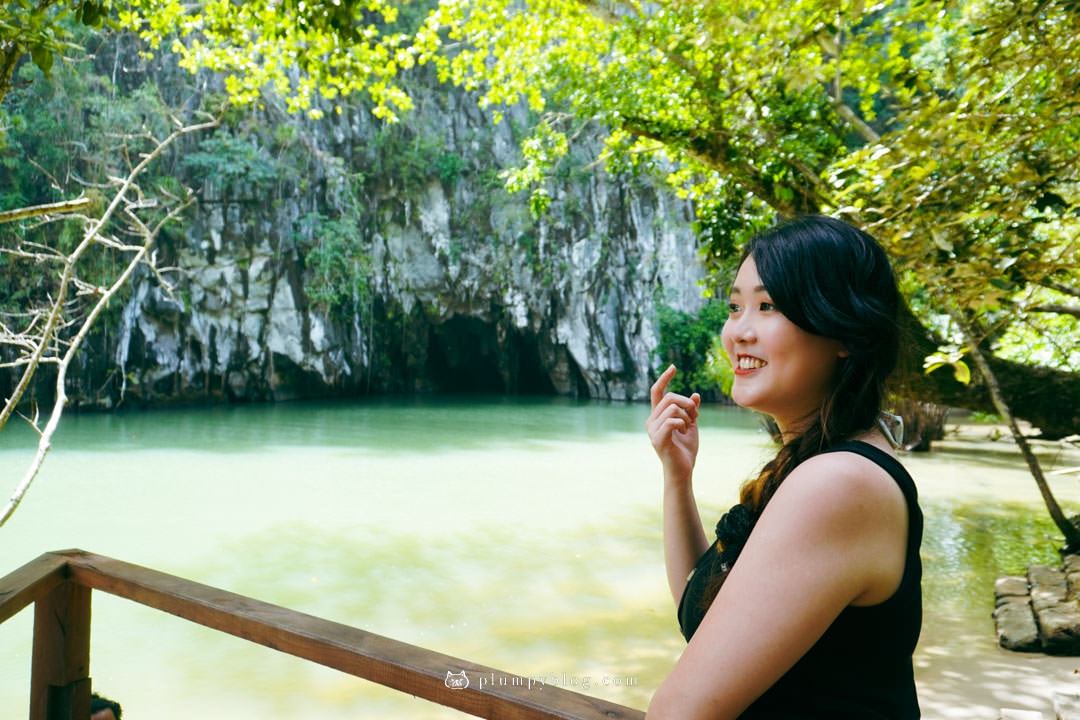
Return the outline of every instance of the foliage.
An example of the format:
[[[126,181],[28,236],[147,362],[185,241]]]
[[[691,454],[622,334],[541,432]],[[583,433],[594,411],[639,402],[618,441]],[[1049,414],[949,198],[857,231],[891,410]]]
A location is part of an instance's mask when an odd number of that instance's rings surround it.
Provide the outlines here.
[[[68,53],[79,48],[77,41],[80,27],[101,28],[111,16],[112,0],[15,0],[0,5],[0,103],[12,87],[12,79],[21,59],[27,55],[40,72],[49,78],[58,58],[66,62]],[[4,128],[0,125],[0,141]]]
[[[135,31],[156,50],[171,37],[166,47],[180,57],[180,65],[193,72],[206,67],[224,74],[227,93],[237,102],[258,104],[267,87],[285,99],[290,111],[306,112],[314,118],[323,115],[316,99],[320,97],[332,101],[344,95],[363,93],[371,99],[375,116],[393,122],[398,112],[412,108],[411,100],[393,80],[398,72],[414,66],[414,55],[407,50],[408,33],[397,29],[400,3],[383,0],[257,0],[240,3],[226,2],[185,3],[181,0],[140,0],[118,14],[118,25]]]
[[[534,212],[547,207],[546,174],[555,171],[583,123],[600,123],[611,132],[603,159],[616,169],[627,164],[666,173],[672,186],[698,204],[698,224],[712,261],[729,259],[744,236],[776,214],[829,210],[875,230],[903,273],[918,273],[920,287],[930,289],[926,313],[942,313],[944,299],[977,320],[978,333],[987,343],[1008,334],[1011,323],[1024,322],[1027,333],[1049,338],[1057,325],[1029,311],[1031,291],[1049,279],[1070,288],[1077,287],[1077,156],[1073,149],[1080,134],[1080,71],[1072,60],[1080,50],[1080,17],[1068,0],[1032,4],[972,0],[943,4],[918,0],[870,5],[861,0],[748,0],[737,3],[689,3],[678,0],[649,4],[573,0],[441,0],[424,19],[427,3],[352,0],[182,4],[179,0],[141,0],[112,16],[121,27],[134,28],[156,48],[167,42],[191,71],[205,66],[225,74],[233,101],[257,103],[267,87],[286,99],[289,109],[318,113],[315,100],[363,91],[371,98],[376,115],[392,121],[412,105],[400,75],[418,63],[431,64],[443,79],[477,91],[498,120],[503,107],[523,103],[542,116],[523,146],[525,164],[504,178],[511,189],[531,188]],[[444,180],[458,172],[451,157],[442,157],[437,170]],[[97,4],[88,16],[100,20]]]
[[[305,249],[305,263],[310,274],[305,284],[305,291],[310,302],[317,308],[324,311],[340,307],[350,307],[354,309],[368,304],[371,298],[369,279],[372,268],[370,252],[366,250],[355,218],[347,217],[331,219],[316,212],[302,218],[297,235],[300,247]]]
[[[994,342],[1001,332],[1019,323],[1043,338],[1055,335],[1054,325],[1031,311],[1051,285],[1077,285],[1078,169],[1075,147],[1080,137],[1080,72],[1072,60],[1080,51],[1080,18],[1059,3],[1013,4],[967,2],[937,26],[936,43],[927,43],[915,56],[920,62],[911,81],[915,89],[894,108],[894,130],[852,152],[827,171],[840,211],[859,217],[879,235],[904,270],[917,273],[921,285],[936,291],[938,312],[956,308],[974,324],[981,338]]]
[[[25,64],[18,73],[19,87],[9,94],[6,102],[9,120],[6,145],[0,151],[0,209],[47,203],[81,195],[89,200],[82,217],[59,217],[47,222],[30,221],[0,225],[0,247],[6,251],[28,246],[47,248],[58,256],[65,256],[84,240],[85,216],[100,213],[104,208],[103,190],[113,178],[125,176],[168,133],[168,113],[153,85],[143,84],[127,94],[119,94],[109,81],[93,72],[87,59],[74,59],[54,69],[49,83],[34,64]],[[1,258],[5,271],[0,282],[0,311],[23,311],[48,303],[56,294],[57,273],[42,272],[39,263],[31,257],[5,253]],[[126,262],[107,246],[92,243],[79,258],[80,280],[91,285],[107,285]],[[145,173],[141,179],[150,181],[149,187],[171,188],[141,210],[145,222],[151,225],[185,200],[182,188],[159,173]],[[68,311],[74,318],[88,298],[81,295]],[[119,312],[119,304],[112,305],[108,312]],[[118,233],[117,225],[102,230]]]
[[[1077,182],[1075,144],[1080,132],[1078,72],[1072,59],[1080,52],[1077,14],[1054,3],[1012,4],[972,1],[948,7],[926,2],[868,5],[858,0],[716,3],[666,2],[647,7],[629,3],[486,0],[440,3],[421,35],[425,61],[435,63],[444,78],[483,91],[482,104],[497,106],[525,100],[536,110],[568,104],[579,118],[598,120],[613,129],[608,156],[652,155],[672,164],[671,183],[703,202],[701,220],[718,258],[731,253],[731,237],[755,215],[832,209],[876,230],[903,271],[918,271],[923,285],[977,315],[1002,307],[1015,310],[1019,292],[1045,278],[1075,279]],[[543,174],[557,163],[573,124],[553,114],[524,145],[528,164],[512,181],[532,183],[542,193]],[[435,53],[449,39],[466,41],[452,53]]]
[[[408,194],[420,190],[433,179],[438,178],[452,184],[457,178],[463,167],[461,159],[446,150],[441,138],[417,130],[402,123],[382,126],[377,132],[370,149],[373,154],[372,163],[378,171],[369,173],[368,181],[370,185],[392,184],[404,189]]]
[[[327,0],[184,3],[179,0],[137,0],[115,12],[109,3],[23,1],[0,13],[0,38],[71,36],[50,19],[77,8],[83,22],[102,19],[139,32],[153,48],[171,47],[190,71],[205,67],[223,74],[235,102],[262,103],[266,92],[285,98],[289,109],[312,113],[348,93],[366,93],[377,116],[392,121],[413,104],[402,81],[409,69],[427,63],[445,80],[475,91],[497,120],[506,106],[525,105],[540,119],[523,145],[525,163],[503,178],[512,189],[530,188],[536,213],[548,204],[548,182],[585,124],[599,124],[610,132],[602,158],[613,169],[629,167],[666,174],[673,189],[695,202],[708,262],[727,263],[746,235],[778,215],[820,210],[842,215],[874,231],[922,299],[914,303],[930,345],[956,341],[933,336],[933,319],[956,311],[982,348],[1017,358],[1017,332],[1047,348],[1063,323],[1045,308],[1080,298],[1078,158],[1080,83],[1080,17],[1072,0],[1006,4],[986,0],[866,2],[862,0],[748,0],[710,3],[577,0]],[[408,176],[456,177],[455,157],[444,156]],[[937,391],[956,403],[972,393],[942,384],[943,373],[934,373]],[[1061,363],[1069,357],[1061,352],[1043,352],[1020,361]],[[34,20],[24,10],[47,9]]]
[[[542,116],[523,146],[525,164],[504,178],[511,190],[531,188],[534,213],[548,207],[547,176],[558,169],[583,123],[599,123],[611,132],[603,158],[614,169],[627,165],[665,173],[675,190],[695,201],[707,259],[720,264],[735,254],[742,238],[777,214],[830,210],[871,229],[886,244],[901,273],[917,277],[924,324],[955,307],[975,326],[975,337],[992,346],[1019,324],[1045,344],[1061,326],[1047,314],[1031,311],[1035,290],[1051,281],[1070,290],[1077,288],[1077,140],[1080,135],[1078,51],[1080,16],[1066,0],[1032,4],[969,0],[946,4],[918,0],[870,5],[860,0],[748,0],[737,3],[638,3],[573,0],[441,0],[420,26],[416,4],[379,2],[207,3],[195,6],[144,0],[141,15],[121,13],[118,17],[156,43],[175,27],[174,46],[187,68],[207,67],[227,73],[233,99],[254,103],[264,85],[289,99],[290,108],[312,111],[317,92],[330,99],[361,89],[372,97],[377,116],[393,119],[411,104],[398,76],[416,63],[431,63],[442,78],[476,91],[498,120],[503,107],[523,103]],[[443,158],[443,180],[454,173],[452,158]],[[398,7],[409,8],[409,19],[398,22]],[[1058,363],[1061,353],[1038,356]]]
[[[434,167],[437,174],[441,181],[446,185],[451,186],[458,180],[465,169],[465,160],[459,155],[453,152],[443,151],[436,155],[434,159]]]
[[[726,395],[730,390],[732,376],[730,365],[719,346],[719,333],[727,316],[727,307],[718,301],[704,305],[697,313],[682,312],[665,305],[658,306],[659,340],[656,355],[660,366],[674,364],[679,368],[669,388],[673,392],[698,392],[704,395]]]
[[[196,151],[184,156],[181,166],[196,176],[210,180],[220,185],[222,191],[228,194],[244,194],[257,197],[260,190],[271,187],[281,179],[291,174],[291,167],[272,156],[249,137],[239,137],[225,129],[221,129],[212,136],[201,141]]]
[[[569,144],[565,134],[553,128],[550,123],[540,122],[529,137],[522,143],[522,154],[525,161],[521,167],[499,173],[509,192],[517,192],[531,188],[530,209],[534,217],[539,217],[549,209],[551,202],[550,194],[543,184],[546,175],[556,163],[566,156],[569,150]]]

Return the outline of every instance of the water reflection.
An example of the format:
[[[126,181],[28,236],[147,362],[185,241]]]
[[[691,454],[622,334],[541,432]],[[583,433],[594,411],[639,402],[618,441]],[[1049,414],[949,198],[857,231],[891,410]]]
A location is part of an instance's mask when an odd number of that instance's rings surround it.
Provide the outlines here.
[[[935,498],[925,502],[925,532],[922,554],[927,571],[927,581],[924,588],[925,601],[939,614],[983,614],[988,621],[993,608],[993,581],[1001,575],[1021,574],[1027,565],[1043,563],[1058,566],[1061,561],[1056,549],[1061,544],[1061,537],[1045,509],[1037,505],[1007,501],[991,504],[983,502],[973,503]]]
[[[107,414],[66,414],[54,438],[54,446],[111,452],[123,450],[168,448],[231,453],[245,453],[268,447],[311,446],[358,448],[389,453],[439,452],[447,448],[481,448],[510,443],[542,442],[570,438],[586,441],[616,433],[641,434],[644,421],[643,406],[635,404],[580,402],[566,399],[448,398],[421,399],[409,397],[353,403],[285,403],[264,406],[236,405],[193,410],[125,411]],[[701,421],[704,427],[756,429],[760,423],[754,415],[729,406],[704,407]],[[31,447],[37,442],[34,433],[24,422],[14,421],[0,434],[0,450]]]

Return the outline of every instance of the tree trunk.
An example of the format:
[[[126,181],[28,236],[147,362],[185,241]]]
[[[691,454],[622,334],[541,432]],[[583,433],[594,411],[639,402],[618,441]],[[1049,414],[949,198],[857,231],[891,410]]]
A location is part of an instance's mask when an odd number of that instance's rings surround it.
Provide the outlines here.
[[[979,347],[973,332],[958,312],[952,310],[950,314],[957,323],[969,344],[969,353],[986,385],[997,413],[1008,425],[1010,432],[1029,468],[1051,517],[1064,536],[1065,544],[1062,553],[1070,553],[1080,549],[1080,528],[1066,517],[1047,482],[1039,462],[1026,438],[1020,430],[1009,405],[1003,395],[995,373],[986,357]]]
[[[982,357],[992,377],[996,379],[1001,397],[1014,416],[1030,423],[1047,439],[1059,439],[1078,432],[1080,428],[1080,374],[1023,364],[994,357],[983,353]],[[947,369],[939,369],[927,375],[923,369],[924,359],[938,350],[940,343],[906,307],[901,319],[902,351],[896,379],[897,393],[915,400],[964,409],[999,414],[986,376],[979,372],[967,386],[958,382]]]

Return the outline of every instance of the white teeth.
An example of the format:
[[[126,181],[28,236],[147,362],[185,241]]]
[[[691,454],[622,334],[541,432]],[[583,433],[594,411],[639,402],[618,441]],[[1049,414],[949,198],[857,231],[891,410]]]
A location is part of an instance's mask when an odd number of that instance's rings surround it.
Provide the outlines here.
[[[738,363],[739,369],[748,370],[761,368],[767,364],[761,359],[744,356],[739,358]]]

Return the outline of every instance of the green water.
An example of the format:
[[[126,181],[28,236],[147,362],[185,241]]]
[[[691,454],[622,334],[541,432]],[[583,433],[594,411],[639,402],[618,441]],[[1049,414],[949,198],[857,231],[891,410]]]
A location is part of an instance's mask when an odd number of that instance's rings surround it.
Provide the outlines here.
[[[138,563],[529,677],[542,677],[617,702],[643,708],[682,646],[664,579],[660,541],[658,467],[643,431],[645,405],[530,401],[406,402],[278,406],[65,417],[43,472],[12,520],[0,530],[3,573],[48,550],[76,547]],[[1037,562],[1055,563],[1056,538],[1031,479],[1008,448],[987,441],[906,460],[920,485],[926,516],[926,623],[917,663],[926,717],[996,717],[996,707],[1038,707],[1039,679],[1069,668],[997,649],[990,617],[993,578]],[[254,718],[461,717],[458,713],[95,592],[91,671],[95,687],[122,702],[128,720],[188,717]],[[770,448],[754,417],[735,408],[706,408],[696,488],[708,518],[734,502],[739,484],[760,465]],[[25,713],[29,673],[30,611],[0,626],[0,709]],[[29,461],[34,440],[25,429],[10,425],[0,438],[0,480],[13,487]],[[1080,502],[1074,475],[1058,489],[1063,501]],[[948,709],[964,702],[968,713],[952,715]],[[1053,455],[1046,462],[1062,464],[1072,459]]]

